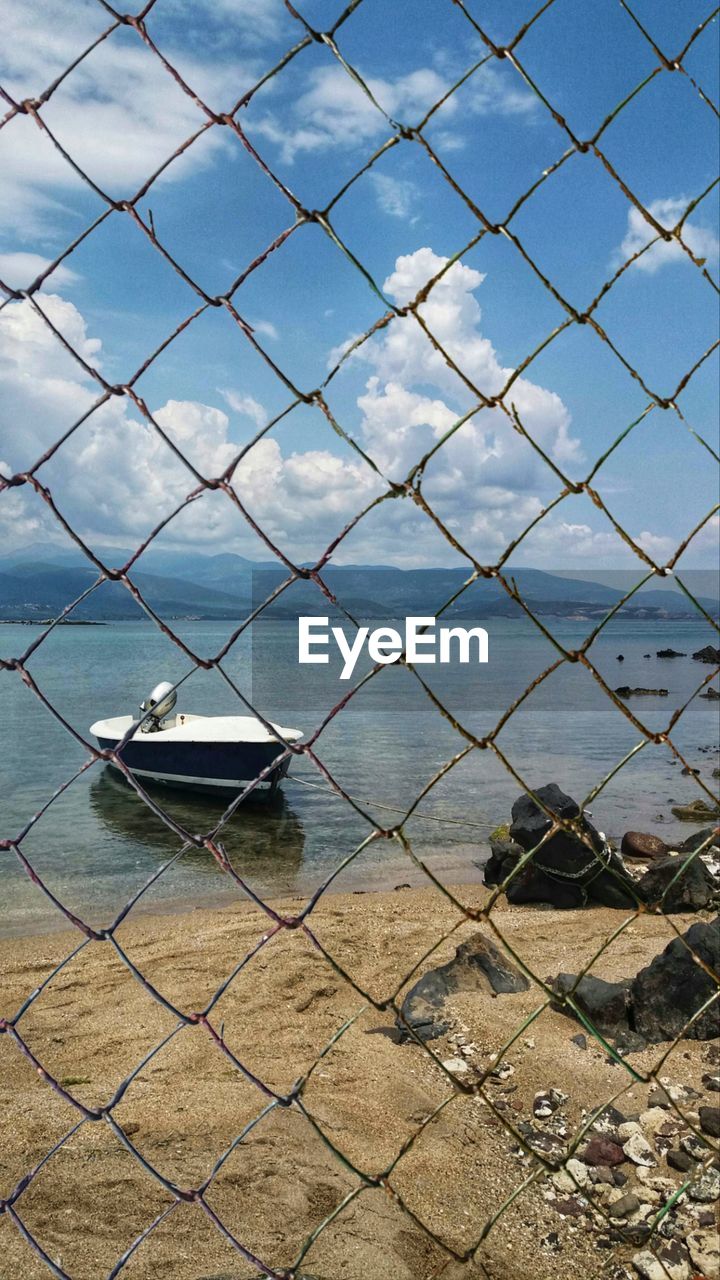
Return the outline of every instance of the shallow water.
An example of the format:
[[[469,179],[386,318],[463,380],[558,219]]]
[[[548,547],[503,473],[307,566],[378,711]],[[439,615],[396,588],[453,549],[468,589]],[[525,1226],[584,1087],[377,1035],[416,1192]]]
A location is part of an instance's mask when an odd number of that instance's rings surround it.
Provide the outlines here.
[[[73,911],[96,925],[105,923],[177,851],[179,840],[109,768],[95,763],[62,794],[22,841],[22,850],[49,887]],[[386,666],[323,730],[316,751],[333,776],[381,825],[392,826],[437,772],[467,744],[406,670]],[[580,801],[642,738],[583,667],[567,663],[532,691],[503,727],[496,742],[514,770],[533,787],[554,780]],[[222,834],[237,873],[260,895],[309,894],[369,833],[367,820],[329,792],[311,762],[298,760],[279,803],[243,805]],[[101,626],[55,628],[29,661],[29,669],[44,695],[82,736],[96,717],[132,712],[160,679],[178,680],[192,665],[151,623],[118,623]],[[473,751],[447,772],[424,798],[406,828],[417,854],[449,881],[475,878],[488,833],[507,817],[521,786],[491,750]],[[0,672],[0,713],[4,730],[0,772],[0,837],[11,838],[88,757],[86,752],[12,671]],[[634,699],[628,704],[653,732],[665,728],[672,712],[690,697],[710,669],[688,658],[656,659],[659,647],[691,652],[716,640],[714,630],[702,621],[659,624],[613,620],[594,644],[590,654],[611,688],[623,684],[669,688],[668,698]],[[296,623],[272,621],[255,628],[254,655],[247,638],[236,644],[223,664],[229,676],[266,716],[310,732],[347,690],[336,666],[298,667]],[[490,619],[488,666],[424,667],[422,675],[449,712],[474,734],[487,734],[504,711],[559,654],[528,620]],[[664,746],[648,745],[632,758],[589,805],[596,825],[614,837],[631,827],[682,838],[695,828],[673,819],[669,802],[688,802],[701,794]],[[191,905],[235,897],[239,890],[205,851],[190,850],[157,881],[142,906]],[[63,923],[60,915],[10,853],[1,865],[2,933],[30,932]],[[418,873],[396,842],[378,841],[362,851],[335,883],[336,888],[370,888],[418,879]],[[710,782],[718,731],[717,703],[695,698],[672,733],[677,745]],[[244,713],[237,697],[216,671],[195,671],[179,693],[179,709],[207,713]],[[180,823],[195,833],[210,830],[222,810],[220,803],[163,791],[158,798]],[[183,622],[174,626],[197,655],[213,656],[233,630],[228,622]],[[0,624],[0,655],[19,655],[41,633],[39,628]],[[589,631],[588,623],[552,619],[552,631],[564,645],[576,647]],[[365,657],[355,676],[370,665]]]

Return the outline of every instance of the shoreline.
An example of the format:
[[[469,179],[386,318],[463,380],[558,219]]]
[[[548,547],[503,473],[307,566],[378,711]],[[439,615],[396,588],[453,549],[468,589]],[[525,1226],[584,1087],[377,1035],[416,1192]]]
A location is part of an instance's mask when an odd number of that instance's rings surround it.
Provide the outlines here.
[[[545,1004],[540,988],[497,996],[489,989],[461,990],[448,1001],[451,1028],[430,1047],[461,1081],[504,1061],[503,1072],[487,1078],[484,1098],[460,1092],[424,1048],[397,1042],[389,997],[401,998],[421,975],[452,960],[458,945],[477,934],[499,941],[487,923],[468,922],[435,888],[326,894],[307,921],[336,969],[303,930],[285,928],[269,938],[269,917],[248,902],[182,913],[133,914],[118,928],[118,943],[153,988],[186,1016],[211,1005],[209,1017],[231,1056],[195,1020],[184,1025],[142,986],[112,945],[92,942],[47,981],[78,940],[76,931],[0,940],[7,1015],[47,982],[17,1026],[36,1058],[72,1097],[87,1107],[104,1106],[130,1074],[134,1077],[112,1113],[133,1148],[176,1187],[196,1187],[269,1102],[255,1081],[284,1095],[303,1077],[302,1107],[274,1108],[236,1145],[214,1180],[207,1199],[229,1230],[269,1265],[289,1267],[308,1238],[359,1182],[332,1152],[323,1135],[356,1167],[375,1175],[408,1146],[389,1179],[396,1193],[442,1242],[461,1253],[532,1170],[533,1155],[523,1152],[502,1118],[546,1135],[550,1151],[580,1132],[589,1110],[611,1103],[628,1117],[646,1112],[652,1087],[631,1077],[590,1035],[582,1048],[574,1040],[583,1027]],[[82,1280],[109,1272],[121,1253],[173,1198],[121,1144],[109,1124],[82,1124],[19,1198],[18,1212],[46,1250]],[[607,1232],[607,1219],[551,1174],[533,1183],[505,1210],[462,1279],[575,1280],[578,1274],[599,1278],[597,1239]],[[349,1280],[430,1280],[450,1258],[383,1190],[369,1186],[319,1234],[303,1265],[309,1274]],[[499,900],[490,919],[540,981],[561,971],[579,972],[627,916],[600,906],[571,911],[510,906]],[[6,1037],[0,1061],[0,1099],[8,1117],[0,1160],[1,1182],[11,1188],[79,1118]],[[197,1280],[199,1255],[206,1275],[250,1277],[249,1270],[194,1206],[185,1206],[140,1248],[138,1274]],[[630,921],[592,964],[593,975],[615,981],[649,962],[673,935],[667,918],[641,914]],[[714,1044],[682,1040],[674,1050],[655,1043],[629,1060],[641,1075],[657,1067],[663,1081],[701,1090]],[[31,1254],[5,1215],[0,1232],[8,1273],[35,1278]],[[537,1096],[553,1088],[565,1099],[548,1121],[537,1118]],[[465,905],[480,908],[490,893],[482,885],[451,886]],[[607,1260],[628,1261],[637,1247],[616,1241],[605,1246]],[[290,915],[302,910],[304,898],[274,897],[271,905]],[[657,1148],[655,1175],[681,1182]],[[681,932],[701,916],[674,917]],[[622,1193],[599,1183],[592,1195]]]

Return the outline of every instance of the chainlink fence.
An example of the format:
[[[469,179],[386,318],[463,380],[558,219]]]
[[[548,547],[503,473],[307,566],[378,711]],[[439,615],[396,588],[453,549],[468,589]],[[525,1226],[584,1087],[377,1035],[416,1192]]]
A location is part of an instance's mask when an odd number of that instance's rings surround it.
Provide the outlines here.
[[[433,1242],[443,1258],[432,1274],[456,1275],[477,1262],[478,1248],[524,1190],[562,1169],[586,1141],[599,1114],[639,1082],[657,1084],[670,1054],[717,998],[717,993],[690,1016],[681,1036],[663,1047],[652,1070],[640,1071],[603,1037],[569,993],[560,999],[622,1068],[623,1083],[609,1100],[593,1110],[560,1150],[541,1150],[498,1103],[488,1083],[509,1049],[558,997],[504,935],[495,904],[509,883],[559,830],[568,830],[598,856],[579,819],[560,819],[538,799],[498,744],[498,733],[535,689],[564,664],[581,663],[639,735],[638,743],[584,799],[581,812],[638,751],[653,745],[666,748],[684,768],[690,764],[673,740],[673,728],[716,673],[712,669],[661,731],[651,731],[604,679],[589,653],[594,640],[646,580],[668,575],[714,510],[691,528],[667,563],[660,564],[616,519],[595,482],[601,466],[649,414],[666,414],[717,462],[717,454],[685,418],[680,396],[716,348],[700,351],[671,394],[662,394],[619,348],[599,319],[600,305],[624,274],[660,241],[680,247],[708,289],[719,289],[707,262],[697,255],[685,234],[687,219],[714,191],[714,183],[693,197],[673,228],[664,227],[634,192],[632,174],[620,173],[604,148],[605,137],[630,103],[657,81],[684,78],[707,110],[719,114],[709,95],[685,65],[718,13],[709,13],[679,48],[663,49],[630,4],[617,0],[652,51],[655,67],[615,106],[590,137],[577,137],[553,101],[553,87],[538,85],[523,63],[523,40],[556,3],[546,0],[503,48],[486,34],[480,5],[451,0],[482,44],[484,53],[419,120],[392,119],[342,48],[345,29],[372,0],[352,0],[328,30],[315,30],[290,0],[285,0],[288,52],[224,112],[215,112],[179,71],[153,37],[154,0],[136,14],[125,14],[98,0],[108,17],[108,27],[39,96],[19,102],[2,90],[7,109],[0,127],[11,130],[20,117],[30,117],[64,161],[101,201],[104,209],[24,290],[3,285],[6,305],[24,299],[98,389],[94,402],[25,472],[0,477],[0,494],[29,485],[97,571],[97,579],[17,657],[0,661],[5,680],[21,680],[87,755],[85,762],[16,834],[5,832],[0,847],[7,858],[16,857],[32,882],[83,939],[13,1013],[8,1009],[0,1023],[6,1053],[23,1055],[37,1072],[37,1090],[52,1090],[75,1115],[75,1122],[0,1200],[0,1209],[51,1275],[71,1280],[75,1272],[60,1265],[24,1220],[23,1201],[38,1176],[82,1126],[102,1123],[168,1196],[166,1207],[146,1224],[106,1274],[114,1278],[141,1255],[151,1260],[152,1234],[186,1202],[198,1208],[253,1274],[280,1280],[302,1280],[319,1236],[333,1232],[359,1196],[382,1189],[413,1228]],[[413,502],[469,568],[466,583],[437,613],[439,617],[479,578],[494,578],[558,654],[482,739],[475,736],[446,709],[415,668],[407,667],[458,735],[458,750],[423,788],[409,809],[382,828],[322,762],[322,732],[383,667],[371,669],[300,743],[279,742],[277,759],[238,796],[211,829],[200,835],[187,830],[133,777],[123,762],[122,747],[141,727],[136,721],[116,751],[100,751],[82,737],[44,693],[33,675],[32,658],[54,628],[105,582],[120,582],[188,663],[179,686],[198,669],[217,671],[237,701],[267,726],[269,721],[222,665],[238,639],[298,579],[310,580],[351,623],[357,622],[325,582],[322,573],[346,537],[380,504],[402,498]],[[465,921],[477,922],[512,958],[537,990],[538,1006],[471,1083],[449,1068],[402,1016],[402,994],[459,926],[447,930],[383,1000],[375,997],[333,955],[313,929],[313,910],[341,871],[377,840],[394,842]],[[57,90],[99,46],[129,28],[156,59],[158,77],[170,76],[197,109],[197,128],[127,199],[112,199],[78,162],[45,120],[44,109]],[[113,383],[57,328],[42,306],[41,286],[108,219],[128,219],[185,284],[193,308],[125,383]],[[140,798],[178,839],[178,852],[121,908],[108,928],[94,929],[56,897],[23,849],[26,837],[81,775],[111,760]],[[137,559],[188,505],[210,490],[221,492],[286,571],[285,578],[210,658],[196,652],[146,601],[132,578]],[[190,490],[181,505],[154,528],[123,566],[106,565],[63,514],[63,496],[43,484],[43,468],[80,426],[114,397],[126,398],[188,471]],[[288,394],[287,406],[242,447],[221,475],[203,475],[153,415],[137,388],[138,381],[172,342],[210,308],[224,309]],[[177,1020],[174,1030],[144,1056],[102,1106],[88,1107],[45,1066],[23,1034],[23,1019],[53,980],[80,951],[109,944],[145,992]],[[219,295],[209,295],[162,242],[152,219],[138,208],[160,176],[211,130],[233,137],[287,202],[288,225]],[[266,918],[266,928],[248,954],[228,971],[203,1009],[182,1009],[161,993],[118,941],[118,929],[148,889],[191,848],[206,852]],[[235,469],[256,444],[300,404],[320,414],[383,483],[383,490],[336,536],[311,569],[297,565],[246,510],[233,484]],[[358,1168],[305,1102],[305,1087],[326,1056],[368,1007],[398,1019],[445,1080],[447,1095],[380,1171]],[[306,209],[243,127],[243,113],[257,92],[315,44],[362,92],[387,125],[387,138],[322,209]],[[400,318],[412,321],[473,396],[473,404],[415,464],[402,483],[388,481],[380,467],[334,415],[327,391],[346,360]],[[232,983],[281,931],[299,931],[358,998],[357,1012],[340,1027],[286,1095],[272,1088],[228,1046],[213,1011]],[[316,224],[363,279],[378,303],[378,318],[342,355],[319,387],[302,388],[268,352],[243,314],[243,285],[306,224]],[[233,866],[223,845],[223,829],[257,785],[287,758],[308,762],[320,782],[367,824],[367,837],[317,888],[299,914],[288,918],[261,897]],[[198,1185],[182,1188],[150,1163],[115,1117],[115,1109],[151,1060],[177,1034],[207,1038],[226,1064],[257,1090],[258,1112]],[[551,821],[550,829],[479,909],[464,905],[415,853],[405,826],[438,781],[473,751],[493,753],[522,790],[532,795]],[[224,1163],[269,1113],[280,1107],[297,1113],[353,1179],[353,1189],[319,1218],[290,1267],[256,1255],[221,1219],[206,1198]],[[404,306],[393,305],[333,223],[338,204],[352,199],[354,183],[392,148],[419,148],[477,222],[477,231]],[[484,237],[503,237],[566,314],[513,371],[498,394],[490,394],[441,346],[422,308],[445,273]],[[498,409],[557,478],[558,494],[492,564],[481,564],[435,512],[422,491],[429,460],[481,409]],[[559,156],[495,223],[453,176],[452,165],[428,140],[426,128],[442,106],[483,67],[504,60],[557,126]],[[585,493],[645,568],[644,577],[592,630],[579,648],[569,651],[524,599],[506,565],[525,537],[570,496]],[[647,396],[646,406],[592,465],[584,481],[572,481],[531,435],[513,401],[513,386],[541,352],[574,325],[588,328]],[[466,1249],[453,1248],[405,1202],[394,1181],[403,1161],[446,1107],[463,1108],[478,1097],[529,1163],[522,1179],[500,1207],[474,1226]],[[536,261],[515,229],[518,212],[575,156],[600,169],[648,225],[650,239],[618,267],[583,310],[576,310]],[[642,1243],[663,1275],[676,1280],[662,1231],[666,1217],[694,1180],[713,1167],[712,1144],[669,1094],[666,1103],[705,1146],[699,1162],[670,1196],[660,1199]],[[581,1186],[572,1171],[567,1175],[601,1222],[632,1246],[633,1229],[613,1220],[593,1187]],[[648,911],[662,915],[662,904],[650,908],[638,895],[636,909],[625,913],[578,977],[588,973],[608,945]],[[679,862],[675,881],[711,846],[711,837]],[[678,587],[708,623],[716,624],[677,573]],[[682,938],[682,923],[666,915],[668,938]],[[692,778],[700,797],[716,803],[702,777]],[[616,875],[611,863],[596,866]]]

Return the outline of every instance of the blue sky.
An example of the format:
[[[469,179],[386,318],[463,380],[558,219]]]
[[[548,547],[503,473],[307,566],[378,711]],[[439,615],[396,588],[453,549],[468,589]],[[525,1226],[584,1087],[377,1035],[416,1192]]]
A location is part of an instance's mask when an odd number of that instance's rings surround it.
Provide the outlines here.
[[[82,62],[42,108],[43,118],[73,158],[111,197],[126,199],[205,118],[131,29],[118,29]],[[125,214],[113,213],[46,282],[39,300],[55,323],[111,380],[123,383],[199,301]],[[293,209],[229,129],[213,127],[167,170],[137,207],[170,252],[209,293],[222,292],[294,219]],[[307,209],[323,208],[393,132],[325,44],[312,42],[255,96],[237,118],[266,163]],[[194,322],[153,364],[136,388],[157,418],[206,475],[216,474],[292,398],[223,309],[213,309]],[[273,361],[305,392],[319,385],[349,339],[366,331],[386,308],[318,224],[300,227],[239,289],[234,302]],[[333,228],[395,305],[402,305],[482,228],[418,143],[405,139],[385,153],[332,209]],[[620,176],[662,225],[673,226],[716,176],[718,118],[697,91],[717,102],[717,26],[715,22],[694,42],[680,71],[658,73],[607,128],[599,144]],[[573,145],[509,60],[494,59],[473,74],[428,124],[424,136],[454,179],[490,221],[503,221],[517,199]],[[394,321],[330,382],[326,398],[337,420],[377,461],[386,479],[401,479],[437,436],[473,405],[467,389],[434,353],[411,316]],[[74,527],[92,543],[139,541],[194,484],[128,401],[115,400],[93,415],[41,472]],[[314,408],[299,406],[248,454],[235,476],[237,492],[278,546],[301,559],[313,558],[376,491],[376,478]],[[466,252],[427,299],[426,321],[467,374],[490,395],[567,316],[508,237],[487,235]],[[574,153],[531,197],[509,226],[542,272],[579,312],[652,232],[595,155]],[[618,0],[555,0],[516,48],[525,71],[580,140],[593,134],[607,114],[659,65],[656,55]],[[337,31],[337,47],[393,119],[412,126],[488,49],[452,0],[365,0]],[[588,325],[573,325],[535,357],[511,394],[528,428],[572,479],[584,479],[593,461],[648,404],[648,395]],[[490,564],[561,486],[499,412],[484,411],[444,446],[427,469],[424,492],[441,519],[475,557]],[[680,247],[659,244],[628,269],[597,309],[596,319],[653,392],[666,397],[714,340],[718,296]],[[146,24],[157,46],[213,109],[224,112],[304,34],[280,0],[156,0]],[[710,457],[674,413],[655,409],[619,448],[597,476],[597,487],[614,515],[660,563],[712,506],[718,486]],[[22,288],[103,210],[103,201],[75,176],[30,118],[17,116],[0,131],[0,167],[5,175],[0,278]],[[5,473],[26,467],[92,403],[93,387],[25,302],[11,302],[0,315],[4,336],[1,459]],[[39,92],[107,26],[108,15],[95,0],[79,0],[69,13],[61,0],[10,3],[2,83],[16,100]],[[563,502],[516,551],[513,561],[552,567],[627,567],[634,559],[586,495]],[[392,502],[363,521],[337,552],[338,562],[455,563],[458,555],[410,502]],[[206,494],[163,533],[163,544],[267,554],[226,499]],[[707,11],[693,1],[637,0],[632,9],[667,56],[677,55]],[[0,523],[7,542],[35,542],[51,534],[42,506],[26,489],[0,494]],[[712,442],[717,429],[717,364],[710,359],[677,400],[689,426]],[[466,8],[496,45],[507,43],[536,10],[534,4],[468,1]],[[717,202],[714,191],[688,216],[683,238],[717,278]],[[680,563],[691,567],[714,565],[716,530],[708,525]],[[336,21],[337,0],[305,0],[301,13],[320,30]]]

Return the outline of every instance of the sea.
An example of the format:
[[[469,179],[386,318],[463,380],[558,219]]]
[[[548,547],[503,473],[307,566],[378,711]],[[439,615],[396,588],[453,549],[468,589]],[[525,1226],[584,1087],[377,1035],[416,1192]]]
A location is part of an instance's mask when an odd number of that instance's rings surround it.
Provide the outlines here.
[[[109,925],[126,902],[151,880],[134,911],[180,911],[236,901],[244,892],[207,851],[192,848],[173,861],[181,841],[112,768],[98,761],[75,776],[88,760],[89,725],[99,718],[132,713],[160,680],[180,681],[178,710],[203,714],[249,714],[237,691],[271,721],[312,734],[323,725],[314,747],[323,769],[299,757],[275,801],[247,799],[223,828],[221,839],[234,868],[253,893],[265,899],[311,896],[340,867],[331,889],[358,892],[423,883],[427,870],[449,885],[480,880],[491,830],[506,821],[522,789],[554,782],[589,809],[595,826],[616,840],[628,829],[652,831],[674,844],[697,828],[673,818],[671,807],[702,795],[665,743],[650,743],[608,697],[599,680],[579,663],[564,662],[557,646],[529,619],[488,619],[489,662],[418,667],[423,683],[404,667],[390,664],[354,692],[334,716],[331,711],[372,666],[365,653],[349,683],[339,680],[340,664],[299,666],[297,623],[271,619],[240,635],[221,662],[222,670],[200,668],[150,621],[56,627],[41,640],[26,665],[47,707],[15,670],[0,670],[0,838],[20,841],[23,855],[54,897],[95,928]],[[611,689],[623,685],[668,689],[668,696],[636,697],[625,703],[651,733],[663,732],[677,710],[684,707],[671,739],[708,784],[717,787],[718,703],[693,696],[710,669],[689,656],[718,637],[707,621],[633,621],[615,616],[587,651],[599,675]],[[4,936],[46,932],[68,924],[11,849],[0,855],[0,931]],[[152,795],[187,831],[202,835],[217,825],[225,803],[162,789]],[[233,636],[233,622],[177,621],[170,624],[193,655],[211,661]],[[19,658],[44,635],[42,627],[0,623],[0,658]],[[570,651],[582,645],[592,628],[586,619],[545,618],[557,643]],[[398,826],[416,803],[403,828],[410,848],[389,837],[366,842],[375,825],[386,830]],[[495,746],[467,751],[469,734],[485,737],[498,727]],[[685,657],[657,658],[662,648],[679,650]],[[336,795],[331,778],[354,803]]]

